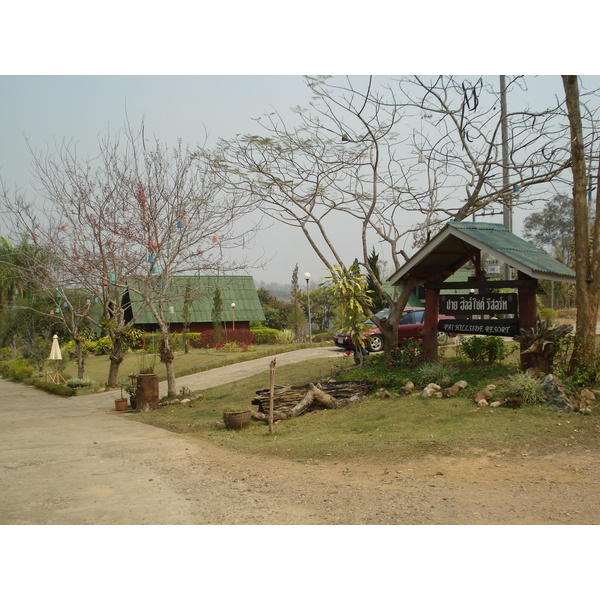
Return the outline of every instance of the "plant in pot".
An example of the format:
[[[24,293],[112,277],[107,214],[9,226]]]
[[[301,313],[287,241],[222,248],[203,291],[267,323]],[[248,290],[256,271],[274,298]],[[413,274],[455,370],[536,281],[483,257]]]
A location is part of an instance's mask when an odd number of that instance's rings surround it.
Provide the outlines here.
[[[238,430],[249,426],[251,418],[251,410],[238,410],[228,407],[223,410],[223,419],[226,429],[236,429]]]
[[[116,399],[115,400],[115,410],[118,411],[123,411],[127,410],[127,399],[123,397],[123,385],[121,385],[121,394],[120,398]]]

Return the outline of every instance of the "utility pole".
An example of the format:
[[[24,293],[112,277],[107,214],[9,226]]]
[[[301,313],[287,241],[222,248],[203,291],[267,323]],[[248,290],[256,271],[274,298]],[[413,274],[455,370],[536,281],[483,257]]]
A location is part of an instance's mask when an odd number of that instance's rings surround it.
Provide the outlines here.
[[[504,195],[503,212],[503,224],[505,228],[512,232],[513,228],[512,215],[512,210],[510,190],[509,165],[508,132],[506,93],[506,79],[505,75],[500,75],[500,91],[501,113],[502,156],[503,174],[503,187],[506,191]],[[510,279],[510,265],[504,264],[504,280]]]

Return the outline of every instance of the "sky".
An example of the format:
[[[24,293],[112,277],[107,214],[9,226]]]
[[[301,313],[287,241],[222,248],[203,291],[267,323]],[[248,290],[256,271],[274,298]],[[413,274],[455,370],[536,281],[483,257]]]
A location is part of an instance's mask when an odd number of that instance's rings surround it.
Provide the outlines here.
[[[78,75],[0,75],[0,174],[7,188],[20,188],[31,198],[35,196],[28,145],[36,152],[51,151],[64,141],[77,143],[79,155],[93,154],[97,147],[97,137],[116,133],[127,117],[134,126],[144,120],[146,132],[172,147],[180,139],[192,149],[206,141],[208,148],[220,138],[229,138],[239,134],[262,132],[254,119],[274,108],[293,123],[295,117],[290,109],[295,106],[307,106],[310,99],[309,90],[301,75],[150,75]],[[296,263],[301,275],[308,272],[315,283],[328,273],[299,230],[276,224],[258,234],[251,256],[267,258],[268,262],[263,268],[248,270],[256,282],[289,284]],[[537,100],[563,93],[559,76],[542,76],[529,80],[529,95]],[[357,242],[341,222],[333,234],[342,251],[343,259],[350,262],[361,252]],[[515,232],[519,234],[526,211],[517,211],[514,216]],[[485,219],[501,223],[503,217],[499,214]],[[600,85],[600,78],[594,77],[585,80]],[[415,250],[408,245],[404,248],[410,256]],[[384,81],[386,77],[376,77],[376,81]]]

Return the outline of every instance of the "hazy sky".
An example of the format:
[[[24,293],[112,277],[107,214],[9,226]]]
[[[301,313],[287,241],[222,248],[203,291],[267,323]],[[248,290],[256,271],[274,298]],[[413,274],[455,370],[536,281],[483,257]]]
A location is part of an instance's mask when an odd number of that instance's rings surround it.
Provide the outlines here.
[[[134,127],[144,117],[146,132],[171,146],[181,139],[192,148],[202,143],[207,133],[209,146],[218,139],[260,130],[252,119],[273,108],[293,119],[289,108],[297,105],[306,106],[311,96],[301,76],[1,76],[0,81],[0,172],[6,185],[19,187],[32,194],[30,166],[31,160],[26,142],[36,151],[51,149],[64,140],[77,142],[80,155],[95,152],[98,137],[110,132],[114,133],[123,125],[126,113]],[[274,257],[265,269],[249,272],[258,281],[287,283],[297,262],[301,274],[308,270],[316,281],[325,274],[324,267],[298,231],[278,225],[259,235],[254,253]],[[546,76],[529,81],[531,97],[542,98],[563,93],[559,76]],[[338,238],[344,250],[344,259],[350,261],[359,254],[359,249],[340,226]],[[515,232],[519,232],[524,213],[515,213]],[[590,83],[600,84],[600,78],[590,78]],[[486,219],[501,222],[500,216]]]

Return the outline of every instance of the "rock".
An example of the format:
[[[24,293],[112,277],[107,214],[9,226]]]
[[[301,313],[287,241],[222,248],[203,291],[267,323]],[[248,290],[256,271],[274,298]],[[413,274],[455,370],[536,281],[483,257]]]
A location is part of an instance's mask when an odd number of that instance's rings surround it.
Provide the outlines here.
[[[454,385],[459,387],[460,389],[464,389],[468,387],[468,383],[466,381],[462,380],[459,381],[454,384]]]
[[[571,403],[567,395],[565,386],[559,378],[552,374],[548,374],[541,380],[541,384],[546,396],[546,406],[551,409],[558,412],[571,412],[572,408]]]
[[[435,390],[429,387],[426,387],[423,391],[421,396],[427,398],[432,396],[435,392]]]
[[[492,395],[490,390],[486,388],[477,392],[475,398],[475,402],[480,406],[489,406],[488,400],[492,399]]]
[[[427,387],[431,388],[437,391],[441,389],[441,388],[442,387],[437,384],[433,383],[429,383]]]
[[[491,403],[490,402],[490,407],[495,408],[500,407],[502,404],[503,403],[499,401],[495,401]]]
[[[414,383],[410,382],[409,382],[403,386],[399,389],[399,393],[403,395],[408,395],[413,391],[414,387]]]
[[[391,397],[391,393],[383,388],[381,388],[377,393],[376,395],[380,398],[385,399],[385,398],[389,398]]]
[[[496,385],[492,384],[491,384],[487,386],[486,386],[485,390],[486,389],[490,391],[492,391],[496,389]]]
[[[477,401],[478,406],[483,407],[488,406],[489,404],[486,399],[482,398]]]
[[[576,409],[583,414],[590,414],[592,411],[593,404],[595,400],[595,394],[591,391],[587,389],[583,389],[579,394],[577,400],[577,405]]]
[[[443,396],[442,392],[436,392],[432,395],[437,398],[442,398]]]
[[[452,397],[456,395],[461,389],[457,384],[454,384],[454,385],[444,390],[443,395],[446,397]]]

